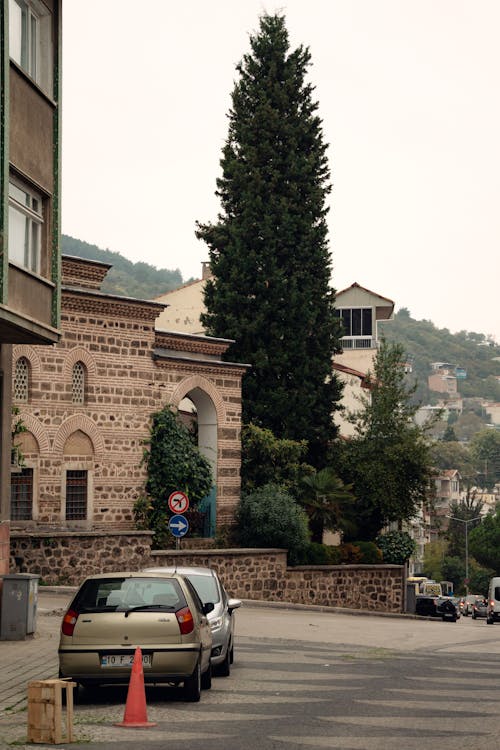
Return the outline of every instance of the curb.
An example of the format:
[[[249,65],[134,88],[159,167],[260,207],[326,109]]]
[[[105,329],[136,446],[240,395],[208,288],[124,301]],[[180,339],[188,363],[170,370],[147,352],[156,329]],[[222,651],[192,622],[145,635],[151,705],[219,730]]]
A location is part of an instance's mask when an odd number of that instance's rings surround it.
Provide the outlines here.
[[[251,607],[257,607],[287,610],[319,612],[342,614],[354,616],[370,616],[390,618],[417,619],[436,619],[432,618],[423,617],[410,613],[393,613],[368,610],[326,606],[324,605],[302,604],[278,601],[240,599],[243,603]],[[74,593],[78,590],[79,586],[43,586],[38,588],[38,594],[45,593],[53,595],[66,595]],[[59,613],[59,610],[38,608],[38,612],[41,614]]]

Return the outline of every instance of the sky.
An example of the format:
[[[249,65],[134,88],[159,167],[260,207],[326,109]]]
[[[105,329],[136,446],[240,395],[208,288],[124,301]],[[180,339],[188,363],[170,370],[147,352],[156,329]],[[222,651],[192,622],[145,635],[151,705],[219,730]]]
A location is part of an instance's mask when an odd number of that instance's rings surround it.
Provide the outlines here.
[[[292,50],[302,44],[310,49],[312,60],[307,79],[315,88],[331,172],[328,221],[333,287],[339,291],[356,282],[408,309],[413,318],[430,320],[441,329],[474,331],[500,339],[500,4],[497,0],[283,0],[276,2],[240,0],[65,0],[63,4],[63,58],[62,233],[159,268],[179,269],[184,281],[201,276],[201,262],[208,260],[208,247],[194,236],[196,221],[215,221],[220,207],[215,191],[238,63],[249,50],[249,36],[257,31],[262,13],[284,13]]]

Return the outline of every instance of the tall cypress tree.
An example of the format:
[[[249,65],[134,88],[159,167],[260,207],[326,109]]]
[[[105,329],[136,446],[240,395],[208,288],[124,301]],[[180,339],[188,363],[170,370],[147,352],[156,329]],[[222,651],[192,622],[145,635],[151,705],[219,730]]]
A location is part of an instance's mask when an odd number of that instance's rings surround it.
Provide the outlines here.
[[[313,86],[304,81],[311,57],[308,49],[301,46],[290,52],[284,16],[262,15],[258,33],[250,37],[251,54],[246,54],[237,68],[239,76],[232,93],[228,136],[221,159],[222,175],[216,182],[222,209],[215,223],[198,224],[196,235],[207,243],[213,279],[206,282],[204,326],[211,335],[233,339],[225,358],[251,364],[243,383],[243,420],[271,430],[277,437],[309,441],[309,461],[318,467],[325,465],[327,446],[337,433],[331,417],[340,399],[341,387],[332,373],[332,356],[339,348],[339,326],[334,314],[335,291],[330,287],[331,263],[328,247],[326,218],[330,176],[317,103],[312,100]]]

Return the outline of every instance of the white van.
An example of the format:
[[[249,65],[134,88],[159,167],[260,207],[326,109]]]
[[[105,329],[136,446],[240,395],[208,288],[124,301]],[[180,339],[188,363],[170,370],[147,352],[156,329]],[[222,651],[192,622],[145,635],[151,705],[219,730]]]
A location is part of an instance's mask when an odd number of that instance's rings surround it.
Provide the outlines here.
[[[488,599],[486,620],[487,624],[492,624],[496,621],[500,621],[500,577],[494,577],[490,579],[488,594]]]

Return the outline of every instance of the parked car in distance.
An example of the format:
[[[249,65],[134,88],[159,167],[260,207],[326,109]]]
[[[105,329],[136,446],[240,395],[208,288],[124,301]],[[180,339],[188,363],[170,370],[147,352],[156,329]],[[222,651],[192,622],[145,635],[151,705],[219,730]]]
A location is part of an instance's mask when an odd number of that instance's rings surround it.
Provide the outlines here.
[[[156,567],[145,569],[145,572],[165,572],[170,573],[175,571],[189,580],[196,590],[203,603],[212,602],[215,608],[207,614],[212,633],[212,650],[211,657],[214,674],[222,676],[229,676],[231,665],[234,660],[234,641],[235,623],[234,610],[242,606],[241,600],[229,597],[220,579],[215,571],[207,567]]]
[[[487,624],[493,624],[500,619],[500,577],[494,577],[490,579],[488,592],[487,609],[487,615],[486,620]]]
[[[487,600],[483,597],[477,597],[475,601],[472,604],[472,619],[475,619],[483,617],[486,618],[487,616]]]
[[[184,698],[189,701],[199,701],[201,688],[210,688],[212,670],[210,657],[212,645],[211,630],[207,615],[214,609],[213,603],[203,603],[189,580],[175,573],[118,572],[91,576],[85,579],[69,606],[62,621],[59,649],[59,676],[71,678],[83,687],[102,684],[129,682],[132,662],[137,646],[141,647],[145,684],[182,684]]]
[[[477,594],[469,594],[464,598],[464,602],[463,615],[468,616],[472,614],[472,610],[474,602],[479,598],[484,598]]]
[[[415,614],[422,616],[433,617],[438,617],[443,620],[450,620],[456,622],[460,616],[459,610],[453,601],[448,597],[436,597],[425,595],[416,595],[416,603]]]

